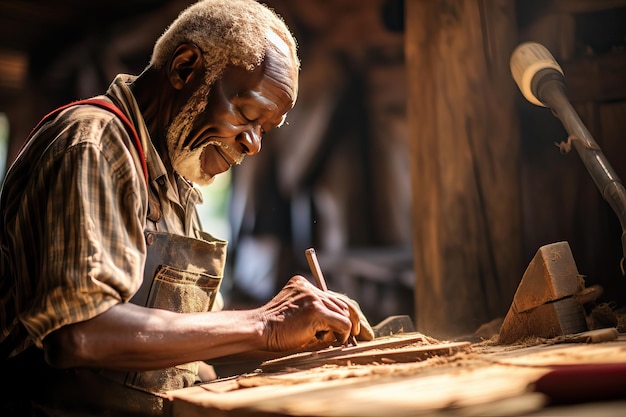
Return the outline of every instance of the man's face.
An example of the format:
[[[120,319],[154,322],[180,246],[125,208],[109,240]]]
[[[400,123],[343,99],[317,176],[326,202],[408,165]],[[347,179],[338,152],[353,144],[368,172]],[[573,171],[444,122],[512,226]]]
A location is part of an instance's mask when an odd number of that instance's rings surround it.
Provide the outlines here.
[[[268,52],[263,63],[251,72],[239,67],[228,67],[222,77],[213,84],[208,98],[199,93],[195,93],[168,129],[167,140],[170,156],[174,170],[191,182],[201,185],[209,184],[214,176],[227,170],[233,165],[241,163],[245,155],[254,155],[260,151],[262,135],[272,129],[282,124],[288,111],[292,108],[296,101],[298,76],[294,63],[277,48]],[[206,99],[206,107],[199,113],[197,105]]]

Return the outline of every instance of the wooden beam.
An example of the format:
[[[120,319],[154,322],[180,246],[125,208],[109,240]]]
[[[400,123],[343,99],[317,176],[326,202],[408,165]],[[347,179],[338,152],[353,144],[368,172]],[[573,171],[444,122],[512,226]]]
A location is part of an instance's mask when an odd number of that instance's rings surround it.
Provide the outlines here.
[[[472,332],[481,324],[506,313],[523,271],[521,259],[521,204],[519,178],[519,131],[514,105],[515,89],[509,70],[509,58],[516,41],[514,0],[407,1],[406,6],[406,42],[409,134],[413,191],[416,325],[418,331],[439,337]]]

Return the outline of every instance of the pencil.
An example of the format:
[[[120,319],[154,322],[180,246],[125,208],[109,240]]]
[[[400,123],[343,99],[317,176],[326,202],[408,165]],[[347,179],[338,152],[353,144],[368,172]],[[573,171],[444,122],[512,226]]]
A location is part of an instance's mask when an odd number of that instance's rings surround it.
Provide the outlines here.
[[[305,250],[305,255],[311,271],[313,275],[317,285],[322,291],[328,291],[328,288],[320,267],[314,248],[309,248]],[[354,335],[350,335],[348,340],[352,345],[357,346],[357,342]]]

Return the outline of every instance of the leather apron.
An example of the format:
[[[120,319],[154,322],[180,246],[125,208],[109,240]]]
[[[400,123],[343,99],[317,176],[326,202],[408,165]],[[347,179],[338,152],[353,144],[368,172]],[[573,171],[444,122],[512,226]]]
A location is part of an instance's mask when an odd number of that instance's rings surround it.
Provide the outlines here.
[[[131,300],[132,303],[152,308],[164,309],[182,313],[206,312],[211,310],[216,299],[223,276],[225,263],[227,242],[217,239],[206,233],[199,231],[200,239],[193,238],[162,232],[149,230],[145,232],[147,251],[143,285]],[[199,362],[193,362],[166,369],[128,373],[125,379],[126,385],[153,393],[161,393],[190,386],[198,381]]]
[[[198,239],[165,232],[157,231],[157,223],[150,221],[150,214],[148,220],[148,230],[144,231],[146,242],[146,260],[142,285],[130,302],[151,308],[164,309],[181,313],[207,312],[211,310],[216,299],[222,279],[225,265],[227,242],[213,237],[208,233],[197,231]],[[198,375],[199,362],[193,362],[158,370],[131,372],[99,371],[100,387],[109,386],[104,390],[98,407],[119,413],[137,413],[142,416],[160,416],[163,412],[165,392],[192,386],[199,380]]]

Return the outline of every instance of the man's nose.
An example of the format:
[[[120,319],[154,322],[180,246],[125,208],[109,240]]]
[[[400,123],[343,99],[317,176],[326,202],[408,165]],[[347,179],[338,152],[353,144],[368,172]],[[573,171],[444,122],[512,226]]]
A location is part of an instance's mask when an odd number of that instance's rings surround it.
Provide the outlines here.
[[[260,128],[250,128],[240,133],[236,138],[237,142],[242,146],[244,154],[251,155],[257,154],[259,151],[260,153],[262,136],[261,138]]]

